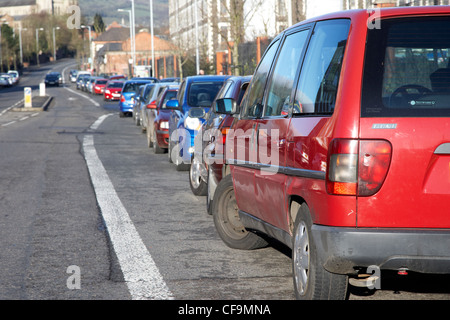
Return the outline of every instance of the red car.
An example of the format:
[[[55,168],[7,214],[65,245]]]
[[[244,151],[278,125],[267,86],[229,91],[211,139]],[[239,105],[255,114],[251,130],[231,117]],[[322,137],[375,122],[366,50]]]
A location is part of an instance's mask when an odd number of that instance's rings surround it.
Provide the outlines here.
[[[147,105],[147,108],[155,110],[154,112],[148,113],[147,136],[148,146],[153,147],[154,153],[164,153],[168,149],[169,131],[168,121],[172,110],[166,106],[167,100],[176,99],[179,87],[179,85],[170,85],[157,97],[156,102]]]
[[[122,89],[124,83],[123,81],[113,80],[109,80],[105,86],[103,96],[104,94],[104,100],[106,101],[119,100],[121,95]]]
[[[104,89],[108,81],[108,79],[98,78],[100,79],[95,79],[93,85],[93,93],[99,95],[103,95],[104,91]]]
[[[382,270],[393,270],[403,275],[410,272],[450,274],[450,68],[450,8],[446,6],[429,6],[347,11],[322,16],[296,24],[275,37],[258,65],[239,111],[229,102],[236,115],[226,143],[226,157],[231,173],[220,181],[215,193],[212,212],[218,233],[229,247],[244,249],[254,249],[268,244],[261,234],[277,239],[292,249],[292,264],[295,295],[299,299],[343,299],[347,297],[348,285],[377,287]]]

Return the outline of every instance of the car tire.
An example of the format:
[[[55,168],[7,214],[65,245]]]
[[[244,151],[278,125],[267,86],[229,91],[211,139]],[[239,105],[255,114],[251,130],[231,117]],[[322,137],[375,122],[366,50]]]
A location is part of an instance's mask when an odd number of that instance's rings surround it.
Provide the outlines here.
[[[148,129],[146,133],[147,139],[147,144],[149,148],[152,148],[154,146],[153,141],[153,137],[152,139],[151,133]]]
[[[172,149],[171,144],[172,144],[169,138],[168,153],[168,159],[169,163],[173,163],[171,156],[172,152]]]
[[[227,246],[231,248],[245,250],[251,250],[266,247],[268,242],[254,233],[247,231],[240,221],[234,190],[232,179],[231,175],[227,175],[220,182],[217,187],[214,195],[214,199],[212,209],[213,220],[217,231],[220,237]]]
[[[156,139],[156,132],[154,132],[152,136],[152,141],[153,149],[155,154],[163,154],[165,151],[165,149],[160,147]],[[150,131],[149,129],[148,131]]]
[[[201,178],[200,171],[200,166],[202,165],[194,156],[194,158],[191,163],[189,170],[189,181],[191,190],[194,194],[195,195],[199,196],[203,196],[207,195],[207,183]]]
[[[211,173],[210,172],[209,173],[210,169],[208,169],[208,181],[207,186],[206,203],[206,207],[207,213],[208,215],[212,215],[212,194],[210,178]]]
[[[339,274],[329,273],[324,267],[316,248],[311,232],[312,222],[309,208],[306,204],[302,204],[298,211],[294,227],[292,257],[293,281],[296,298],[300,300],[344,300],[347,296],[348,276]]]
[[[133,112],[133,115],[136,126],[140,126],[140,120],[138,114],[135,112]]]

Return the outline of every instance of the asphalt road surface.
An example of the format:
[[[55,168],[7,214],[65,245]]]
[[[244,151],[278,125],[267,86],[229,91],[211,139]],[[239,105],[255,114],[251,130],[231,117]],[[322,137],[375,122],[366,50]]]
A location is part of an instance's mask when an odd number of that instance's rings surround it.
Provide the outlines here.
[[[63,60],[26,73],[17,87],[0,90],[0,206],[0,300],[107,300],[162,299],[209,301],[213,300],[256,301],[294,300],[290,253],[288,249],[276,243],[264,249],[249,251],[234,250],[225,246],[216,233],[212,219],[206,212],[205,198],[193,195],[189,187],[188,172],[177,172],[165,154],[155,154],[147,147],[146,137],[130,118],[119,118],[117,102],[104,102],[101,96],[95,96],[77,90],[68,79],[68,70],[76,65],[73,60]],[[382,273],[381,290],[351,289],[349,300],[450,300],[450,280],[448,276],[399,275],[391,273]],[[31,86],[38,95],[38,84],[49,70],[64,72],[65,84],[58,88],[46,88],[47,94],[54,97],[46,112],[15,112],[9,109],[23,98],[23,87]]]

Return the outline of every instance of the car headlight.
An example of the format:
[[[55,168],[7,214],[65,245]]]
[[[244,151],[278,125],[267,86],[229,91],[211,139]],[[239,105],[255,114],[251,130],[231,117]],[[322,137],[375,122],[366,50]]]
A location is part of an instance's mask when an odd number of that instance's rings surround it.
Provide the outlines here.
[[[184,122],[186,128],[192,130],[199,130],[201,125],[201,124],[198,118],[195,118],[187,117]]]
[[[164,121],[160,123],[160,128],[163,129],[169,129],[169,123],[166,121]]]

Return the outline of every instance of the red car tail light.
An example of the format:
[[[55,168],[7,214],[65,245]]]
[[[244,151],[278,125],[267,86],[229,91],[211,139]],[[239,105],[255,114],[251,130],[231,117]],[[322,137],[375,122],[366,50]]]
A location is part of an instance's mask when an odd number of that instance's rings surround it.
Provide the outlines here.
[[[356,195],[357,187],[357,170],[358,148],[358,141],[356,140],[335,139],[330,144],[328,157],[326,187],[327,185],[327,192],[331,194],[344,195]]]
[[[151,103],[147,104],[146,108],[149,109],[156,109],[156,100],[152,101]]]
[[[122,95],[121,94],[120,102],[122,102],[122,103],[126,101],[124,96]]]
[[[378,192],[384,182],[390,165],[392,150],[391,144],[387,141],[381,140],[362,140],[360,143],[359,168],[358,195],[363,196],[370,196]]]
[[[385,179],[390,165],[392,149],[389,142],[382,140],[364,140],[340,139],[334,139],[330,145],[328,159],[326,180],[327,192],[336,195],[347,195],[370,196],[379,191]]]

